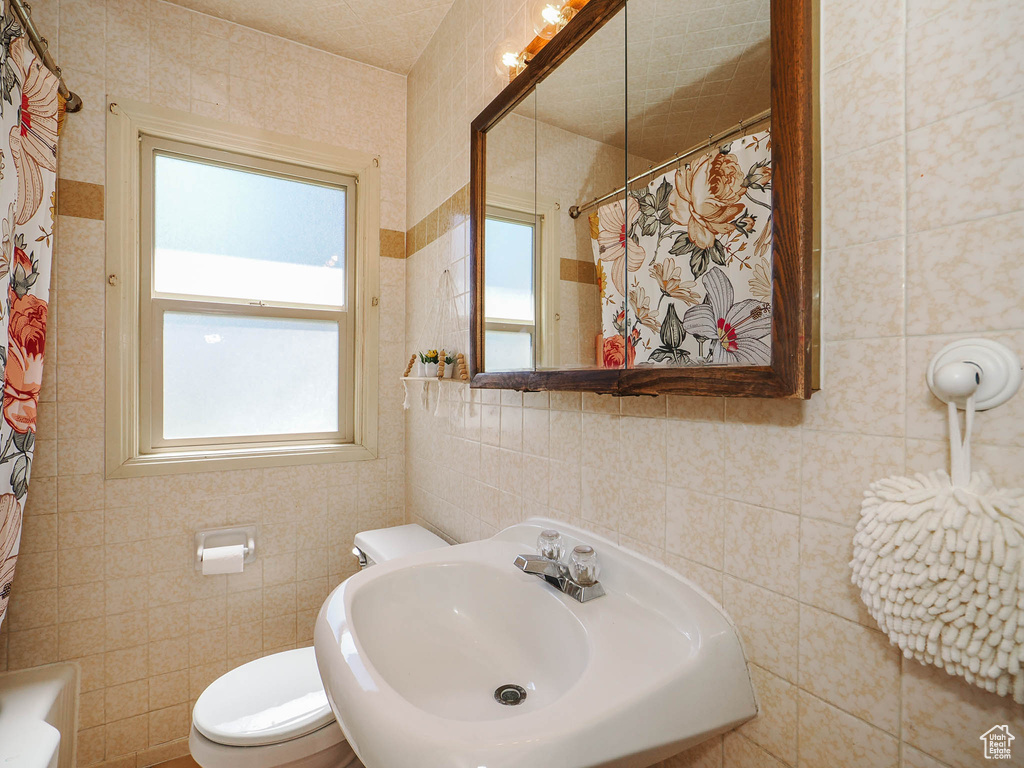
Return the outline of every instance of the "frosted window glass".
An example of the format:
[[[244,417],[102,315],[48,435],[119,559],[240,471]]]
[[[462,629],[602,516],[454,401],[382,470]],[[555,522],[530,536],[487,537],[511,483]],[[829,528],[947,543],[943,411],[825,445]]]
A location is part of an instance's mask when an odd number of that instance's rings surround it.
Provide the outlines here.
[[[487,217],[485,230],[486,264],[485,294],[484,305],[487,318],[523,321],[533,323],[535,310],[534,287],[534,229],[531,225]]]
[[[485,333],[486,365],[487,370],[494,371],[533,369],[533,363],[532,334],[524,332],[493,331],[488,329]]]
[[[342,189],[157,154],[155,158],[154,219],[154,285],[157,292],[277,302],[345,306],[346,230],[346,190]]]
[[[339,397],[339,328],[336,322],[165,312],[163,316],[163,426],[165,439],[198,438],[328,432],[339,431],[338,401]]]

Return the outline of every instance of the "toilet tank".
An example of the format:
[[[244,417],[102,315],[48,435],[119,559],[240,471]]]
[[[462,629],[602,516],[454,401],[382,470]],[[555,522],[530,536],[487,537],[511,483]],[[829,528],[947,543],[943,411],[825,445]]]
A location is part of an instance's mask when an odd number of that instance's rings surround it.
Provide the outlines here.
[[[357,533],[354,540],[353,554],[359,559],[360,566],[364,567],[418,552],[449,546],[444,540],[417,524],[410,524],[394,527],[378,529]]]

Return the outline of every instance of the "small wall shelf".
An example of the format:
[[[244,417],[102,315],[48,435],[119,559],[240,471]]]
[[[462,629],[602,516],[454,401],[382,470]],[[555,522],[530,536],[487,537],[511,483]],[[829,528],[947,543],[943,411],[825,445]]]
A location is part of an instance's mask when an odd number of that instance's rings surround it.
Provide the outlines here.
[[[400,377],[405,393],[403,408],[407,410],[412,407],[413,399],[412,392],[418,384],[420,388],[420,399],[423,407],[427,410],[432,410],[435,416],[442,415],[442,408],[452,405],[460,409],[466,401],[464,390],[460,387],[455,389],[438,386],[432,409],[431,408],[431,383],[443,384],[464,385],[468,387],[469,381],[459,378],[448,378],[404,376]]]

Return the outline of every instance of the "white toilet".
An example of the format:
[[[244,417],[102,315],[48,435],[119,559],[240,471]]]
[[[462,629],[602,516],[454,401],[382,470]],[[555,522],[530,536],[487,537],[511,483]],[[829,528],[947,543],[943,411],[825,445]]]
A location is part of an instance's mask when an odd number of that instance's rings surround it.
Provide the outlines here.
[[[359,765],[333,714],[320,678],[313,647],[278,653],[255,660],[230,671],[209,685],[199,697],[194,710],[189,745],[193,759],[203,768],[338,768]],[[418,525],[403,526],[363,532],[356,535],[354,552],[363,567],[416,552],[447,546],[446,542]]]

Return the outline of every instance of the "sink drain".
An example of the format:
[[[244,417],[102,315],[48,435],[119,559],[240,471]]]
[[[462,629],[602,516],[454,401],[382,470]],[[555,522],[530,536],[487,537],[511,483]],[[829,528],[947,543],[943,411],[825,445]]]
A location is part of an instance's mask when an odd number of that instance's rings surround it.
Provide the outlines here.
[[[494,693],[495,700],[502,705],[513,706],[521,704],[527,698],[527,691],[520,686],[513,684],[507,684],[498,687]]]

